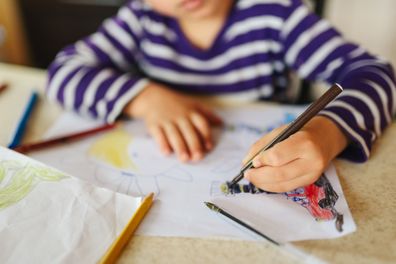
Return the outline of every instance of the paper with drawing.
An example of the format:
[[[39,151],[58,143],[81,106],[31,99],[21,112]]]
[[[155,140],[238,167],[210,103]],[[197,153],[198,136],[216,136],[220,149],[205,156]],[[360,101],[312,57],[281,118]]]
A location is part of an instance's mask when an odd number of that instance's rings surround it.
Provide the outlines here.
[[[32,153],[34,157],[51,165],[100,186],[131,195],[144,195],[152,191],[157,194],[157,201],[136,233],[147,235],[203,237],[216,236],[251,239],[249,233],[225,222],[204,206],[203,201],[213,201],[235,215],[250,223],[263,232],[279,241],[288,241],[337,237],[355,231],[355,226],[344,197],[334,168],[330,167],[325,174],[339,196],[334,208],[344,215],[343,233],[335,229],[334,221],[316,221],[307,209],[302,206],[283,194],[240,194],[225,196],[220,192],[220,184],[231,179],[239,172],[241,161],[250,145],[266,132],[286,122],[290,122],[294,117],[302,112],[303,108],[287,108],[271,107],[266,109],[256,108],[224,109],[218,112],[224,117],[226,125],[217,132],[217,144],[214,150],[201,162],[190,164],[182,164],[173,156],[165,157],[161,154],[158,147],[148,134],[143,124],[138,121],[127,122],[115,130],[88,138],[78,142]],[[49,133],[49,136],[59,135],[99,125],[99,123],[88,121],[71,114],[65,114],[54,126]]]
[[[141,202],[141,198],[136,198],[100,188],[65,174],[33,160],[4,148],[0,146],[0,263],[93,263],[98,261],[125,226]]]

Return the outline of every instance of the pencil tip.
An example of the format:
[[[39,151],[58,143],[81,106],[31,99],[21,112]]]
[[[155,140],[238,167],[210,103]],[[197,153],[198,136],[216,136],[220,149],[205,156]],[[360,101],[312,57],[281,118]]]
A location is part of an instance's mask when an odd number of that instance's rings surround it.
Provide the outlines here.
[[[212,203],[208,202],[204,202],[204,203],[209,209],[213,210],[214,209],[214,205]]]

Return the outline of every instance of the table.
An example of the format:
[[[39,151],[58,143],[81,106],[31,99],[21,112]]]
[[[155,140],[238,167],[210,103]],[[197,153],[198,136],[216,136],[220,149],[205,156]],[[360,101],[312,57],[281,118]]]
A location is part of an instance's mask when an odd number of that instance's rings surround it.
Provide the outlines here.
[[[338,239],[307,241],[292,243],[297,247],[326,261],[333,263],[396,263],[396,158],[394,157],[396,148],[396,122],[393,122],[374,146],[371,158],[367,163],[357,164],[337,159],[335,163],[346,198],[357,225],[357,232]],[[220,238],[206,239],[190,238],[134,236],[125,249],[118,262],[123,263],[275,263],[298,263],[298,261],[266,242],[252,242],[228,240]],[[44,91],[46,76],[46,71],[0,63],[0,79],[4,79],[10,84],[10,88],[0,95],[0,123],[2,128],[7,128],[7,112],[18,106],[14,100],[22,89],[37,89],[40,93],[40,101],[32,116],[24,141],[28,142],[40,139],[45,132],[62,112],[60,107],[45,100]],[[6,135],[0,130],[0,141],[3,145]]]

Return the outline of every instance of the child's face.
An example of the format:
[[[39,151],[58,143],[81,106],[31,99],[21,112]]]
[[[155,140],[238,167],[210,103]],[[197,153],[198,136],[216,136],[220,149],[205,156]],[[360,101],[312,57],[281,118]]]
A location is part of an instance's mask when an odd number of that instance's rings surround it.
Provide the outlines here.
[[[205,18],[215,14],[220,9],[225,5],[226,5],[233,0],[165,0],[145,0],[156,12],[178,19],[190,18],[194,19]]]

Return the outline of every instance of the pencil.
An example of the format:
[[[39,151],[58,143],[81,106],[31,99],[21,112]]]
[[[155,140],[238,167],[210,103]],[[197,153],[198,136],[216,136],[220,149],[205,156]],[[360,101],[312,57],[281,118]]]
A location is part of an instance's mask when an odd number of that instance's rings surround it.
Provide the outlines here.
[[[259,231],[249,225],[232,215],[227,212],[218,206],[213,203],[208,202],[204,202],[207,207],[213,211],[217,212],[221,214],[235,222],[240,225],[246,228],[260,236],[264,238],[270,242],[278,246],[280,245],[280,244],[271,238]]]
[[[287,127],[276,137],[253,156],[241,170],[237,176],[233,178],[229,185],[230,188],[240,181],[244,176],[245,171],[253,167],[253,160],[256,156],[272,147],[276,144],[286,139],[290,136],[298,131],[309,121],[330,102],[339,94],[344,90],[339,84],[334,84],[331,88],[326,91],[323,95],[314,102],[295,120]]]
[[[280,243],[274,240],[241,220],[230,214],[218,206],[212,203],[208,202],[204,202],[208,208],[212,210],[221,214],[231,220],[253,232],[262,237],[274,245],[278,248],[284,251],[294,257],[300,263],[311,263],[322,264],[327,263],[320,259],[303,251],[289,243]]]
[[[119,236],[113,243],[109,248],[104,256],[99,263],[103,264],[107,264],[114,263],[124,247],[129,240],[131,236],[134,232],[150,208],[153,201],[154,193],[151,193],[145,197],[143,201],[130,220],[124,229]]]
[[[32,91],[31,95],[23,113],[17,125],[14,133],[11,142],[8,147],[13,148],[20,144],[26,129],[26,126],[31,115],[33,111],[38,98],[38,94],[36,91]]]
[[[32,151],[41,149],[53,146],[58,144],[80,139],[94,134],[114,128],[116,125],[115,123],[113,124],[107,124],[100,127],[68,135],[55,138],[52,139],[39,142],[12,147],[12,149],[18,152],[22,153],[26,153]]]

